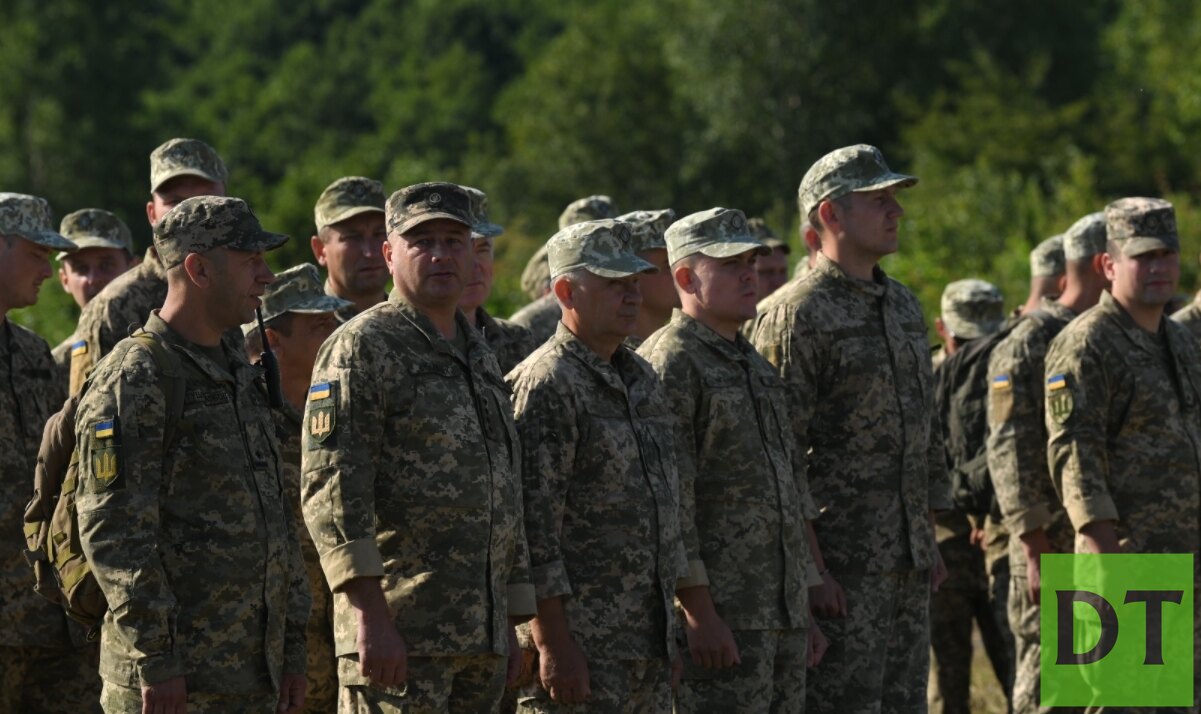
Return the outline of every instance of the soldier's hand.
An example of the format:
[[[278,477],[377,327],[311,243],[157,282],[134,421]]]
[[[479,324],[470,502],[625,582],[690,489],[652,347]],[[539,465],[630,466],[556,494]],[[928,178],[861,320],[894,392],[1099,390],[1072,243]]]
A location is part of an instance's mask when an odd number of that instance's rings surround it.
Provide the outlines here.
[[[823,585],[810,587],[810,607],[812,612],[823,617],[846,617],[848,612],[845,593],[840,585],[828,570],[822,574]]]
[[[539,674],[542,686],[549,694],[553,701],[566,705],[583,704],[591,694],[588,669],[585,655],[569,636],[555,642],[543,644],[540,648],[540,669]]]
[[[1026,562],[1027,594],[1030,598],[1030,602],[1037,604],[1039,600],[1041,588],[1041,554],[1055,552],[1044,528],[1037,528],[1022,534],[1020,540]]]
[[[142,686],[142,714],[185,714],[187,709],[186,698],[187,691],[185,677],[181,676],[153,684]]]
[[[303,710],[307,688],[307,681],[304,674],[284,673],[281,679],[277,711],[281,714],[298,714]]]
[[[934,553],[934,563],[931,569],[930,578],[931,592],[936,593],[948,577],[948,571],[936,544],[933,549]]]
[[[519,645],[514,626],[508,627],[508,638],[509,652],[506,676],[506,687],[511,688],[516,684],[522,673],[522,666],[524,657],[523,652]]]
[[[807,667],[812,668],[818,666],[830,644],[815,619],[811,617],[809,628],[807,643]]]
[[[358,637],[359,673],[381,687],[394,687],[403,683],[407,676],[407,651],[404,641],[390,619],[360,617],[359,622]]]
[[[739,651],[730,628],[726,624],[715,612],[699,619],[685,611],[685,631],[692,660],[695,665],[709,669],[728,668],[741,663]]]

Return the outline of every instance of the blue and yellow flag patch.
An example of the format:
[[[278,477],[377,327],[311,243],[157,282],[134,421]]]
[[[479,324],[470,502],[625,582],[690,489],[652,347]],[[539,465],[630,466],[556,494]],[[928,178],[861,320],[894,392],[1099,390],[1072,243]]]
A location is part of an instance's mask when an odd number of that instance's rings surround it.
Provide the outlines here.
[[[70,355],[73,357],[86,354],[88,351],[88,344],[86,340],[79,340],[71,345]]]
[[[1066,374],[1056,374],[1047,379],[1047,389],[1052,392],[1067,388]]]
[[[1007,375],[999,375],[994,377],[991,384],[991,389],[999,391],[1012,389],[1012,385],[1010,377]]]
[[[327,383],[316,384],[311,386],[309,394],[309,400],[319,400],[328,398],[332,396],[332,384],[327,382]]]
[[[94,435],[96,439],[103,439],[112,438],[115,434],[115,420],[109,419],[96,423],[94,429]]]

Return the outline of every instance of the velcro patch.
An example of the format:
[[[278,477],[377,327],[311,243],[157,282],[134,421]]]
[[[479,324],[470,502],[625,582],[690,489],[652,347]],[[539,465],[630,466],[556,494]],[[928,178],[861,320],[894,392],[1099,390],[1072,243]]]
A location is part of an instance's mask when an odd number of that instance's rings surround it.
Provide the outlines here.
[[[70,355],[73,357],[86,354],[88,351],[88,344],[86,340],[79,340],[71,345]]]
[[[993,390],[1000,391],[1008,390],[1012,389],[1012,383],[1010,377],[1007,375],[999,375],[994,377],[991,383],[991,387]]]

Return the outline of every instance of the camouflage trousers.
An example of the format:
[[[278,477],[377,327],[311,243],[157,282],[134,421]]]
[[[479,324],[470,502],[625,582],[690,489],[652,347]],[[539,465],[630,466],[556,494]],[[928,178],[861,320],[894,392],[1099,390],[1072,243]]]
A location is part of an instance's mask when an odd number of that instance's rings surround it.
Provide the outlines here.
[[[313,604],[306,630],[307,653],[306,660],[306,673],[307,687],[304,711],[308,714],[328,714],[336,710],[338,698],[337,660],[334,647],[332,615],[332,599],[319,566],[315,574],[319,580],[314,581],[314,572],[310,570],[309,575],[313,593]]]
[[[986,576],[984,554],[964,535],[951,538],[940,543],[940,550],[948,571],[948,579],[930,600],[931,658],[931,673],[928,695],[930,710],[933,714],[969,714],[972,655],[972,623],[976,622],[980,630],[985,650],[998,680],[1004,689],[1010,678],[1013,646],[1004,609],[1005,598],[994,597],[992,583],[1008,588],[1007,572]]]
[[[265,683],[264,688],[251,693],[225,694],[202,693],[189,691],[187,695],[187,714],[274,714],[277,708],[279,697],[274,688]],[[141,714],[143,710],[142,697],[140,688],[132,688],[104,681],[100,701],[105,714]]]
[[[741,664],[729,669],[709,670],[694,665],[685,653],[685,669],[683,679],[677,691],[675,710],[677,714],[706,714],[710,712],[723,712],[751,714],[801,712],[805,707],[807,629],[783,630],[734,630],[733,635],[739,650]]]
[[[448,712],[491,712],[497,709],[504,689],[508,659],[491,653],[456,657],[408,657],[406,682],[399,687],[384,689],[361,683],[362,679],[357,670],[358,665],[355,659],[344,657],[339,659],[339,678],[343,683],[339,691],[338,714],[444,714]]]
[[[845,618],[818,617],[819,625],[831,644],[820,665],[809,673],[805,710],[810,714],[866,714],[916,712],[927,712],[926,690],[929,671],[929,578],[930,570],[910,570],[890,573],[851,574],[834,573],[846,594],[848,614]]]
[[[527,686],[518,698],[517,712],[524,714],[671,714],[672,708],[670,665],[665,659],[629,660],[589,659],[587,663],[591,695],[585,704],[577,705],[563,705],[553,702],[547,692],[537,683]]]
[[[16,712],[38,714],[74,714],[78,712],[99,712],[101,681],[98,674],[98,647],[93,646],[83,649],[66,648],[0,647],[0,712]]]

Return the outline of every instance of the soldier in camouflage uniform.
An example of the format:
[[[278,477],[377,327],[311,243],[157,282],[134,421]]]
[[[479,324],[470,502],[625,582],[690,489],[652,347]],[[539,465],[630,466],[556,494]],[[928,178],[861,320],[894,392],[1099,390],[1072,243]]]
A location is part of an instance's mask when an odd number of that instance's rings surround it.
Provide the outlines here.
[[[753,235],[770,249],[770,253],[759,257],[756,262],[756,270],[758,277],[758,300],[761,301],[784,285],[789,280],[788,265],[791,248],[787,242],[779,237],[770,229],[762,218],[748,218],[748,225]]]
[[[530,260],[522,274],[522,286],[533,301],[510,317],[511,321],[528,329],[534,337],[536,344],[541,345],[555,333],[561,313],[560,304],[550,292],[550,276],[546,246],[542,246]],[[560,230],[577,223],[594,220],[616,218],[619,212],[609,196],[595,195],[576,200],[567,206],[559,217],[558,225]]]
[[[1049,710],[1039,705],[1040,652],[1039,558],[1043,553],[1072,552],[1072,531],[1051,482],[1046,459],[1047,434],[1044,419],[1044,372],[1047,349],[1053,338],[1080,313],[1095,305],[1109,284],[1101,269],[1101,254],[1105,251],[1106,235],[1104,215],[1098,212],[1082,217],[1064,234],[1065,288],[1058,299],[1043,299],[1038,310],[1027,312],[990,354],[988,377],[989,382],[987,455],[989,472],[1006,529],[1011,533],[1009,546],[1010,578],[1007,613],[1009,626],[1015,638],[1013,705],[1014,714],[1031,714]]]
[[[650,365],[622,343],[634,329],[638,312],[638,278],[655,268],[632,253],[628,224],[607,219],[568,226],[547,243],[554,293],[564,310],[557,333],[511,373],[517,425],[525,458],[523,476],[530,555],[538,608],[530,633],[539,653],[539,683],[524,688],[517,711],[542,713],[564,711],[666,713],[671,711],[671,668],[676,656],[673,599],[678,580],[689,573],[679,527],[673,425],[660,383]]]
[[[99,293],[83,310],[76,328],[70,363],[70,394],[76,393],[99,360],[134,329],[144,323],[152,310],[162,306],[167,293],[166,269],[157,255],[155,247],[151,245],[140,264],[114,280]],[[197,196],[224,196],[228,172],[221,158],[212,147],[198,140],[175,138],[157,147],[150,155],[150,181],[151,199],[146,205],[147,217],[152,227],[173,207],[187,198]],[[231,346],[241,343],[239,339],[231,342]]]
[[[96,673],[96,645],[84,643],[82,629],[68,621],[62,609],[34,592],[34,576],[22,552],[24,508],[33,495],[33,475],[44,423],[62,404],[66,392],[54,376],[54,367],[47,344],[33,332],[13,323],[9,311],[36,304],[40,284],[51,275],[50,252],[75,250],[74,244],[53,230],[49,205],[42,199],[21,194],[0,193],[0,364],[0,475],[3,479],[3,497],[0,501],[0,533],[4,534],[5,547],[0,552],[0,712],[96,712],[101,684]]]
[[[802,455],[814,500],[821,514],[813,525],[825,557],[824,584],[810,591],[812,607],[831,645],[820,668],[811,673],[805,705],[810,712],[925,712],[929,656],[929,593],[947,577],[934,538],[933,513],[950,507],[950,494],[933,398],[930,354],[920,306],[914,295],[879,269],[878,260],[897,249],[896,226],[903,212],[894,194],[918,180],[889,170],[877,148],[858,144],[831,152],[812,166],[801,182],[797,198],[801,211],[820,232],[822,253],[812,273],[768,298],[774,305],[760,317],[752,342],[778,370],[786,385],[798,455]]]
[[[318,264],[326,269],[328,277],[325,287],[326,294],[351,302],[336,312],[339,322],[344,322],[366,309],[387,299],[386,286],[389,274],[381,252],[387,234],[384,217],[385,192],[381,183],[368,178],[352,176],[337,179],[325,189],[319,197],[314,210],[316,233],[310,240],[310,247]]]
[[[81,309],[107,285],[138,262],[134,257],[131,232],[124,222],[114,214],[100,209],[83,209],[64,216],[58,231],[78,246],[79,250],[58,253],[59,268],[58,275],[62,288],[70,294]],[[52,350],[52,354],[65,387],[68,383],[72,347],[79,341],[72,336]]]
[[[1011,678],[1013,642],[1007,623],[1004,598],[992,598],[985,558],[978,543],[985,530],[978,527],[980,518],[957,507],[937,514],[935,533],[948,573],[948,579],[931,599],[931,681],[928,689],[930,709],[936,714],[969,713],[973,642],[973,620],[978,625],[986,652],[993,669],[1008,698]],[[965,424],[954,430],[949,420],[952,416],[969,422],[974,415],[982,428],[986,406],[969,379],[984,383],[987,355],[978,358],[976,370],[960,359],[973,353],[964,350],[974,344],[980,345],[1005,324],[1003,297],[997,286],[975,278],[948,283],[941,297],[941,314],[934,323],[945,346],[945,355],[961,358],[945,360],[935,367],[936,403],[940,413],[948,468],[970,471],[984,449],[984,434]],[[1004,589],[1009,588],[1007,568],[1002,570]]]
[[[754,312],[756,301],[756,258],[771,253],[752,233],[741,211],[717,208],[683,218],[668,229],[666,241],[683,308],[639,349],[661,378],[675,426],[682,534],[691,571],[677,585],[678,612],[691,654],[677,695],[676,712],[799,712],[804,709],[808,643],[808,586],[822,583],[810,552],[807,522],[817,516],[803,473],[795,471],[790,422],[779,375],[736,330]]]
[[[483,306],[490,295],[493,283],[494,259],[494,239],[503,233],[503,227],[489,221],[486,195],[479,189],[463,186],[471,201],[475,223],[472,229],[472,244],[474,255],[474,272],[463,293],[459,306],[469,324],[479,331],[496,354],[502,374],[506,374],[538,346],[529,330],[507,320],[491,316]]]
[[[298,712],[304,701],[305,629],[311,602],[293,519],[282,498],[280,459],[271,413],[259,387],[263,371],[222,342],[224,333],[250,319],[271,276],[263,253],[285,243],[287,236],[266,232],[241,199],[203,196],[186,199],[155,224],[154,243],[170,287],[162,310],[152,312],[143,329],[160,345],[161,355],[139,338],[124,339],[96,366],[79,406],[75,424],[80,461],[77,507],[82,548],[110,607],[101,629],[102,704],[106,712],[127,714],[187,707],[188,712]]]
[[[673,310],[679,307],[680,301],[675,289],[670,270],[664,234],[675,218],[675,212],[671,208],[658,210],[642,210],[624,214],[616,219],[628,224],[630,228],[633,253],[654,266],[658,272],[643,276],[639,280],[639,290],[642,300],[635,332],[628,338],[627,345],[636,350],[643,340],[670,321]]]
[[[1179,244],[1173,206],[1155,198],[1124,198],[1105,208],[1108,245],[1101,264],[1113,287],[1094,308],[1073,321],[1052,341],[1046,357],[1046,398],[1047,456],[1050,474],[1075,532],[1078,553],[1185,553],[1197,556],[1201,530],[1201,349],[1187,329],[1166,317],[1164,307],[1174,295],[1179,275]],[[1194,686],[1201,668],[1194,668]]]
[[[1172,314],[1172,319],[1189,329],[1200,342],[1201,340],[1201,292],[1198,292],[1193,301],[1181,309]]]
[[[471,229],[475,222],[467,192],[454,183],[424,183],[398,190],[386,202],[388,240],[383,251],[395,286],[390,298],[341,326],[319,351],[305,413],[302,488],[304,515],[334,597],[335,648],[339,658],[340,712],[490,711],[498,705],[507,677],[515,675],[520,658],[512,627],[534,614],[534,603],[522,517],[518,445],[509,398],[495,354],[456,308],[472,270]]]
[[[1029,254],[1031,278],[1029,292],[1026,303],[1014,311],[1014,317],[1040,309],[1043,299],[1053,300],[1061,294],[1064,288],[1065,259],[1063,248],[1064,235],[1060,234],[1051,237],[1036,245]]]
[[[312,604],[306,629],[307,650],[306,671],[307,690],[304,711],[314,714],[328,714],[336,709],[338,692],[337,665],[334,653],[331,594],[320,565],[319,557],[303,520],[300,501],[302,417],[317,351],[338,325],[335,312],[349,305],[348,301],[325,294],[317,267],[306,263],[279,273],[263,295],[262,315],[266,337],[278,363],[283,402],[282,407],[272,410],[280,451],[285,499],[292,511],[312,597]],[[247,355],[256,365],[264,348],[257,321],[243,324]]]

